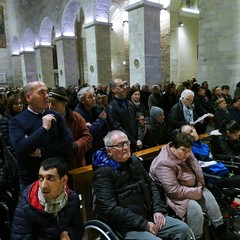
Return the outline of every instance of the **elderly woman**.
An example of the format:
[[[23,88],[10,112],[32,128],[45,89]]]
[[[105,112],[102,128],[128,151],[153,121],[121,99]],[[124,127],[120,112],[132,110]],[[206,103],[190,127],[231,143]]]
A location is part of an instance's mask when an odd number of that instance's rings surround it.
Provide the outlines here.
[[[194,92],[188,89],[185,89],[181,94],[179,101],[172,107],[168,115],[168,120],[169,124],[172,129],[173,133],[179,132],[179,129],[182,125],[189,124],[193,125],[193,122],[197,120],[198,118],[197,114],[195,112],[193,103],[194,97]],[[198,123],[194,126],[199,134],[204,133],[206,129],[206,126],[202,124],[203,122],[202,123]]]
[[[192,144],[192,138],[188,135],[180,133],[175,136],[172,142],[171,142],[164,147],[158,156],[152,163],[150,169],[150,176],[156,181],[160,182],[167,196],[167,202],[170,206],[180,218],[186,217],[187,224],[191,227],[197,239],[204,239],[203,233],[204,213],[208,216],[214,228],[216,236],[220,239],[240,239],[234,234],[226,231],[228,230],[223,223],[223,219],[218,205],[214,197],[210,191],[205,188],[204,178],[200,167],[191,150]]]

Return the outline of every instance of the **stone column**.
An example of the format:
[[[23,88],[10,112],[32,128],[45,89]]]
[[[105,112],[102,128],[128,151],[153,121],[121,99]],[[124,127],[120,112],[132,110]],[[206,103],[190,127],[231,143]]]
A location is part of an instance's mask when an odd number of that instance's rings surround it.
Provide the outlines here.
[[[84,26],[86,30],[86,43],[87,53],[88,83],[91,85],[97,85],[99,82],[107,86],[112,79],[111,64],[110,36],[110,27],[113,25],[109,23],[98,22],[94,22]]]
[[[54,78],[53,60],[52,47],[53,46],[39,46],[35,47],[35,53],[37,72],[38,80],[43,82],[45,83],[47,87],[52,87],[55,85]]]
[[[67,88],[69,85],[78,85],[79,73],[79,69],[78,65],[77,56],[76,44],[77,38],[75,37],[70,37],[62,36],[56,39],[57,52],[58,68],[58,72],[59,86],[62,86]]]
[[[158,84],[162,82],[160,69],[161,65],[160,58],[160,10],[162,9],[162,5],[157,3],[149,2],[145,0],[142,0],[125,8],[126,11],[128,11],[129,31],[129,41],[130,45],[129,49],[130,63],[130,77],[131,85],[138,83],[142,84],[146,83],[150,85],[154,84]]]
[[[22,72],[23,80],[23,86],[24,86],[29,82],[38,80],[37,79],[36,62],[35,59],[35,52],[32,52],[24,51],[20,53],[21,59]]]
[[[13,55],[11,56],[12,64],[13,80],[14,87],[23,86],[23,80],[21,64],[21,60],[20,55]]]

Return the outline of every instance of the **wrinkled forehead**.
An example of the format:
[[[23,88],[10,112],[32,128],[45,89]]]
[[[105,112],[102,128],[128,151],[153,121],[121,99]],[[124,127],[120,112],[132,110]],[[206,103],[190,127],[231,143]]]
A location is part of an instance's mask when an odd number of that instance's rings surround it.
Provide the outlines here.
[[[195,128],[191,126],[185,126],[182,128],[182,132],[185,133],[190,133],[196,130],[195,129]]]
[[[128,141],[128,138],[126,134],[122,133],[117,133],[113,135],[112,135],[109,140],[110,140],[111,143],[117,144],[118,142],[127,141]]]

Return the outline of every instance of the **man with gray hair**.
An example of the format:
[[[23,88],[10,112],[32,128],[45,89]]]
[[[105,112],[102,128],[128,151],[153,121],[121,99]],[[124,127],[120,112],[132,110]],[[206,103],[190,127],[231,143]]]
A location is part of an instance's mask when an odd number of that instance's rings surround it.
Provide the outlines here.
[[[90,86],[86,86],[81,88],[77,95],[78,97],[79,102],[74,111],[80,114],[85,120],[91,134],[93,138],[92,147],[85,155],[86,163],[88,165],[92,163],[92,154],[98,149],[102,147],[103,147],[103,137],[107,134],[108,130],[107,124],[106,121],[106,113],[96,106],[96,95],[94,89]]]
[[[179,128],[183,125],[188,124],[194,125],[198,133],[204,133],[206,129],[202,126],[202,122],[195,124],[194,123],[198,118],[197,114],[195,113],[193,101],[194,99],[194,92],[188,89],[185,89],[181,94],[179,101],[172,107],[169,113],[168,118],[169,124],[172,129],[173,134],[179,132]]]
[[[123,235],[124,239],[153,240],[161,239],[184,240],[191,240],[191,231],[188,225],[182,221],[168,216],[165,208],[161,201],[160,195],[156,185],[142,166],[141,162],[138,157],[131,155],[130,148],[130,143],[129,139],[125,133],[119,130],[115,130],[108,133],[104,140],[105,144],[105,148],[97,151],[93,158],[93,166],[94,172],[92,184],[96,198],[96,206],[95,210],[97,214],[107,220],[111,227],[112,227]]]

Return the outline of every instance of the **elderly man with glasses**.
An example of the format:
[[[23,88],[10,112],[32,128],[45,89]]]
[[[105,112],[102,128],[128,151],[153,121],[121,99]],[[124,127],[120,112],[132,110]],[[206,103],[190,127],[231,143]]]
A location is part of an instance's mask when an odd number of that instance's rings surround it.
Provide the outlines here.
[[[94,193],[96,197],[96,213],[107,220],[110,225],[124,236],[124,239],[136,239],[141,240],[146,239],[150,240],[165,239],[186,240],[191,238],[191,229],[183,222],[166,215],[167,213],[162,203],[157,187],[143,167],[139,159],[130,153],[130,142],[127,136],[123,131],[115,130],[106,135],[104,139],[105,148],[98,150],[93,158],[93,170],[94,168],[93,185]]]

